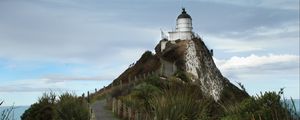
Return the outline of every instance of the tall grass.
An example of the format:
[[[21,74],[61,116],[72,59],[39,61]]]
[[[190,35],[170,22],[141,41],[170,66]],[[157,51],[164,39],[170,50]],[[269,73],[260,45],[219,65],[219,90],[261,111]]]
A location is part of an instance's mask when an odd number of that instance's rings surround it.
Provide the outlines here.
[[[153,110],[149,113],[155,118],[153,119],[162,120],[189,120],[202,119],[206,119],[209,117],[206,110],[210,103],[210,101],[206,99],[200,100],[199,100],[192,94],[188,93],[184,90],[182,91],[164,90],[162,94],[161,95],[157,95],[151,98],[150,97],[150,102],[149,102]]]

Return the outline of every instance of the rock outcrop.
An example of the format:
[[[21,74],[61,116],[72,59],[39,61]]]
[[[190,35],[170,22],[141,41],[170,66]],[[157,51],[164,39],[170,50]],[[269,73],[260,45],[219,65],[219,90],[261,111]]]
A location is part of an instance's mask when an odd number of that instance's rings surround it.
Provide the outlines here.
[[[191,80],[190,82],[197,84],[205,95],[210,96],[217,102],[227,102],[240,101],[245,97],[249,96],[246,92],[241,90],[237,87],[232,84],[228,79],[223,76],[215,64],[212,57],[212,53],[208,49],[204,43],[200,38],[196,38],[192,40],[183,40],[169,41],[165,39],[160,41],[158,45],[155,48],[155,55],[149,51],[144,53],[140,59],[136,63],[136,64],[129,68],[117,78],[114,82],[123,81],[121,82],[126,83],[130,77],[149,72],[157,72],[160,76],[164,77],[168,77],[173,76],[176,72],[181,71],[187,73]]]

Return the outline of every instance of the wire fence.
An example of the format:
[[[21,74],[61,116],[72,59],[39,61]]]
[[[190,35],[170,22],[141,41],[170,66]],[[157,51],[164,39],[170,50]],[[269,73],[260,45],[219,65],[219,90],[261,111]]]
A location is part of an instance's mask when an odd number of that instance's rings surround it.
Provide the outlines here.
[[[144,81],[151,76],[159,76],[161,72],[157,71],[153,71],[151,72],[145,73],[137,75],[133,77],[129,77],[126,83],[123,83],[121,80],[115,83],[110,84],[109,86],[105,86],[101,89],[99,90],[95,89],[95,93],[94,94],[90,94],[90,93],[88,90],[86,98],[89,103],[91,99],[91,98],[95,97],[95,95],[101,96],[105,96],[106,98],[106,103],[108,107],[114,114],[120,118],[128,120],[150,120],[150,116],[146,113],[138,110],[127,105],[119,99],[112,97],[106,97],[109,96],[111,94],[114,89],[121,88],[121,89],[125,86],[131,85],[136,86],[137,84],[138,83]],[[92,114],[91,120],[93,120],[95,119],[93,111],[91,109],[91,116]],[[85,97],[84,94],[82,95],[83,99]]]

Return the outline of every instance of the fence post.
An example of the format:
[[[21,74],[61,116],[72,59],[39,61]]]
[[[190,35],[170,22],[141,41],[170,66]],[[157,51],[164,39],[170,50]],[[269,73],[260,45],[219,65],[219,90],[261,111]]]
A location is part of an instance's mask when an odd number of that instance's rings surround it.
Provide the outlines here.
[[[139,113],[136,109],[135,114],[135,120],[140,120],[139,115]]]
[[[112,113],[114,113],[114,98],[112,98]]]
[[[85,99],[85,94],[83,93],[82,95],[82,99]]]
[[[155,72],[154,70],[154,74],[157,78],[159,75],[158,74],[158,70],[156,70]]]
[[[128,79],[128,84],[130,84],[131,80],[131,79],[130,75]]]
[[[122,108],[122,104],[121,100],[118,100],[118,116],[121,117],[122,115],[121,111],[122,112],[121,110]]]
[[[120,86],[122,89],[122,80],[120,80]]]
[[[132,114],[131,109],[132,108],[128,107],[127,106],[128,113],[127,117],[128,115],[128,120],[131,120],[132,118]]]
[[[136,86],[136,82],[134,80],[133,82],[133,86],[135,87]]]
[[[115,107],[116,107],[115,102],[116,102],[114,97],[112,100],[112,111],[114,114],[116,110]]]
[[[137,110],[135,110],[134,113],[134,120],[138,120],[137,117]]]
[[[146,78],[150,76],[151,75],[150,72],[147,72],[146,74]]]
[[[87,95],[87,100],[89,104],[90,102],[90,94],[88,90]]]
[[[125,104],[123,102],[123,115],[122,115],[125,120],[127,117],[127,108]]]

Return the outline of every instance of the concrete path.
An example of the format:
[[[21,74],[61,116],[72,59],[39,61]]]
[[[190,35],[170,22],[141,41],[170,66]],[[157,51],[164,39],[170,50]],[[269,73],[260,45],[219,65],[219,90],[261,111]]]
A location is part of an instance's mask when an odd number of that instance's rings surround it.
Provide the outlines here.
[[[95,120],[120,120],[118,119],[114,116],[112,112],[105,107],[106,104],[105,100],[100,100],[102,101],[96,101],[96,102],[92,104],[92,107],[91,105],[94,114]]]

